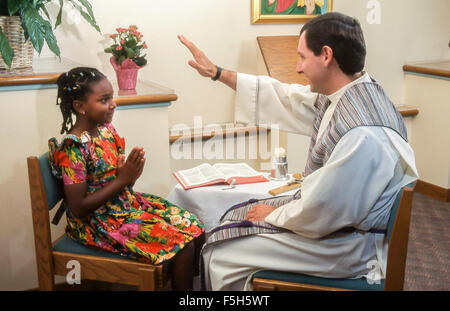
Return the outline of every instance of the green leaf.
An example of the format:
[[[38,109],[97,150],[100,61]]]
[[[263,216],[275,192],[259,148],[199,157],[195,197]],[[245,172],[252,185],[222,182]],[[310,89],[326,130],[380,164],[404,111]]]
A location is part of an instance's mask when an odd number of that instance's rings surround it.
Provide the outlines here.
[[[54,34],[53,33],[52,28],[50,22],[46,21],[44,21],[44,25],[45,29],[44,37],[47,44],[51,51],[58,56],[60,56],[60,51],[59,47],[57,43],[57,40]]]
[[[62,17],[63,5],[64,4],[63,0],[59,0],[60,7],[57,17],[55,24],[55,28],[59,26],[60,25],[62,21]]]
[[[88,13],[92,20],[96,23],[94,15],[91,4],[86,0],[78,0],[86,9]]]
[[[124,55],[120,55],[118,63],[121,65],[122,63],[126,58],[126,56]]]
[[[8,8],[10,16],[12,16],[16,13],[17,13],[20,7],[22,1],[20,0],[8,0]]]
[[[51,20],[49,13],[44,5],[42,4],[40,7],[40,9],[44,12],[48,19],[49,20]]]
[[[113,50],[110,46],[109,48],[105,48],[104,51],[106,53],[113,53]]]
[[[135,65],[142,66],[143,66],[147,64],[147,60],[143,57],[138,57],[140,58],[134,59],[132,60],[137,64]]]
[[[8,67],[10,68],[12,63],[12,60],[14,56],[14,52],[10,45],[8,40],[4,33],[3,34],[2,30],[0,26],[0,51],[3,59]]]
[[[26,40],[29,37],[36,51],[39,53],[41,52],[44,42],[45,26],[44,21],[36,9],[31,6],[31,4],[26,4],[25,7],[20,9],[19,12],[22,21],[22,25],[25,32],[25,36]]]
[[[126,46],[133,49],[136,48],[137,44],[137,41],[133,39],[129,39],[131,40],[127,40],[125,44],[126,44]]]
[[[133,51],[134,50],[127,47],[124,47],[124,48],[127,58],[133,58],[135,56],[135,52]]]
[[[100,33],[101,33],[99,26],[97,24],[95,19],[93,15],[92,9],[89,3],[85,0],[77,0],[80,2],[86,7],[87,5],[88,9],[89,10],[87,11],[92,13],[92,16],[84,11],[82,7],[74,2],[74,0],[71,0],[72,5],[79,10],[80,13],[83,18],[89,23]]]

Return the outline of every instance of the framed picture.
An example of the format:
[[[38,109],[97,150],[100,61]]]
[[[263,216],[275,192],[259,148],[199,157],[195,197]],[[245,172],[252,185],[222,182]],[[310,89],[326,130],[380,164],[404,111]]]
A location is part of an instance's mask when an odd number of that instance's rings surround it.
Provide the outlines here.
[[[290,23],[300,24],[305,23],[316,16],[332,11],[332,0],[252,0],[251,24],[286,24]]]

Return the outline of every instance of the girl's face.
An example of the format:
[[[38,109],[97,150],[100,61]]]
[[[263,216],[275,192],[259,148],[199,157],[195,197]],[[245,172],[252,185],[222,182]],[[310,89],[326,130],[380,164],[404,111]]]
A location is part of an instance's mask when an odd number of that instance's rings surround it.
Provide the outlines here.
[[[111,123],[116,105],[113,100],[113,89],[111,84],[106,78],[101,80],[96,83],[91,85],[91,92],[87,96],[86,100],[81,102],[80,110],[83,116],[92,123],[98,124]]]

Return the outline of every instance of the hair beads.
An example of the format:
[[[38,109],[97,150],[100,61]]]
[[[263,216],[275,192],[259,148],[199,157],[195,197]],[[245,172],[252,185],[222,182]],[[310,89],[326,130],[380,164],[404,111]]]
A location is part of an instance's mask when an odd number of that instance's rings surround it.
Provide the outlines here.
[[[100,81],[106,77],[101,72],[94,68],[86,67],[77,67],[63,74],[61,74],[57,81],[58,88],[57,103],[60,107],[63,116],[63,120],[61,134],[70,132],[73,126],[72,114],[76,114],[72,103],[76,100],[85,100],[87,95],[91,90],[91,84]]]

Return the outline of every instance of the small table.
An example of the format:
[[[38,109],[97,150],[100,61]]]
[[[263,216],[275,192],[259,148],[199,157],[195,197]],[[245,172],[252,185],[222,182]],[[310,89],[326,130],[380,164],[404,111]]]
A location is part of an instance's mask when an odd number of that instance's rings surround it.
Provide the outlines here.
[[[210,231],[217,226],[222,215],[232,206],[250,199],[261,199],[274,197],[267,191],[281,186],[286,185],[286,181],[275,181],[269,179],[269,182],[236,185],[234,189],[221,190],[228,187],[228,184],[220,184],[211,186],[195,188],[188,190],[184,190],[178,183],[172,190],[167,198],[167,200],[193,213],[203,221],[206,227],[206,231]],[[301,188],[297,188],[279,195],[292,195]],[[267,177],[269,173],[262,173]]]

